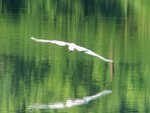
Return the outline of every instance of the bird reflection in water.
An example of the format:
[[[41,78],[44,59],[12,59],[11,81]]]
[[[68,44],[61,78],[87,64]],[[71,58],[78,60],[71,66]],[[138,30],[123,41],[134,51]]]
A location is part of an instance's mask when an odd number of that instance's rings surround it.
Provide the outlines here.
[[[86,104],[91,101],[97,99],[102,96],[112,93],[112,91],[110,90],[105,90],[103,91],[91,96],[87,96],[81,99],[69,99],[64,102],[59,102],[48,104],[36,104],[29,106],[29,109],[49,109],[49,108],[53,109],[57,109],[68,108],[80,105],[82,105]]]

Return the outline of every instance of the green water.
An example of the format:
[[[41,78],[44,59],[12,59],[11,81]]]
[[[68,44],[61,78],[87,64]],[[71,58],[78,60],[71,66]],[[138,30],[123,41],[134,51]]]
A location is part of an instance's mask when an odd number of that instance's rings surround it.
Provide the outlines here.
[[[117,1],[107,0],[55,0],[31,0],[0,0],[0,7],[1,11],[0,16],[0,113],[150,113],[150,61],[150,34],[149,29],[150,26],[149,1],[135,0],[130,1],[128,0]],[[36,103],[48,104],[69,99],[83,98],[87,96],[93,95],[106,89],[113,90],[111,94],[99,98],[84,105],[61,109],[35,109],[29,110],[28,107]],[[43,44],[35,42],[30,39],[32,36],[45,39],[54,40],[59,40],[76,43],[110,59],[114,59],[114,64],[107,63],[99,59],[80,52],[74,52],[70,53],[67,48],[51,44]]]

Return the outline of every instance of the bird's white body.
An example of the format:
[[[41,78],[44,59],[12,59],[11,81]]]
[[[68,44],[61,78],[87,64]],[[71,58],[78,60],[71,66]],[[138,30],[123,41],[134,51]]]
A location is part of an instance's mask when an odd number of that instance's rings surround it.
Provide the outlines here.
[[[31,38],[31,39],[37,42],[46,43],[51,43],[61,46],[68,46],[69,51],[73,51],[76,50],[81,52],[81,51],[86,53],[87,54],[97,57],[100,59],[101,59],[107,62],[114,62],[111,60],[107,59],[102,56],[101,56],[94,52],[84,47],[82,47],[73,43],[66,42],[62,41],[54,40],[49,40],[39,39],[32,37]]]

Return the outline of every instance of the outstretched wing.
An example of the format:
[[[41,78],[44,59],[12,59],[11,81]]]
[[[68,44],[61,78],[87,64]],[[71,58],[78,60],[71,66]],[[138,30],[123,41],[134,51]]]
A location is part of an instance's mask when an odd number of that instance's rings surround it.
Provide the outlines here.
[[[37,42],[46,43],[51,43],[61,46],[65,46],[69,44],[66,42],[54,40],[49,40],[39,39],[32,37],[31,38],[31,39]]]
[[[107,59],[102,56],[101,56],[94,52],[86,48],[80,46],[73,43],[70,43],[68,44],[69,48],[73,48],[77,50],[78,51],[83,52],[81,51],[85,52],[85,53],[95,57],[99,57],[98,58],[103,60],[107,62],[114,62],[111,60]]]
[[[84,51],[85,53],[99,58],[100,59],[101,59],[107,62],[114,62],[111,60],[107,59],[102,56],[101,56],[96,53],[92,51],[87,49],[88,50]]]

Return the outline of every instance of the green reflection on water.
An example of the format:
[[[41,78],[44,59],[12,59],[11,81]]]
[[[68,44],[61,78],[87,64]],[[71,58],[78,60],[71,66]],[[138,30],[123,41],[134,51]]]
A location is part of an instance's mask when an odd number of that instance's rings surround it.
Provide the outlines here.
[[[57,110],[48,109],[44,110],[33,110],[32,112],[57,112],[80,113],[86,112],[87,113],[114,113],[118,112],[122,113],[135,112],[145,113],[150,111],[149,105],[150,99],[149,93],[150,89],[149,78],[150,71],[149,70],[150,62],[149,51],[150,48],[149,43],[149,15],[148,11],[149,7],[149,1],[127,1],[127,0],[112,2],[106,2],[103,0],[84,1],[86,0],[68,1],[50,1],[46,0],[41,2],[40,0],[24,1],[20,1],[15,3],[11,3],[7,1],[1,0],[2,5],[0,7],[2,10],[0,16],[1,29],[0,30],[0,111],[3,113],[30,112],[27,108],[34,103],[52,103],[58,101],[63,101],[69,98],[82,98],[86,96],[92,95],[105,89],[110,89],[114,92],[111,94],[89,103],[89,104],[67,109]],[[77,43],[82,46],[86,47],[106,57],[114,60],[114,66],[82,53],[75,52],[70,54],[67,49],[51,45],[35,43],[29,38],[32,36],[39,37],[45,39],[54,39]]]

